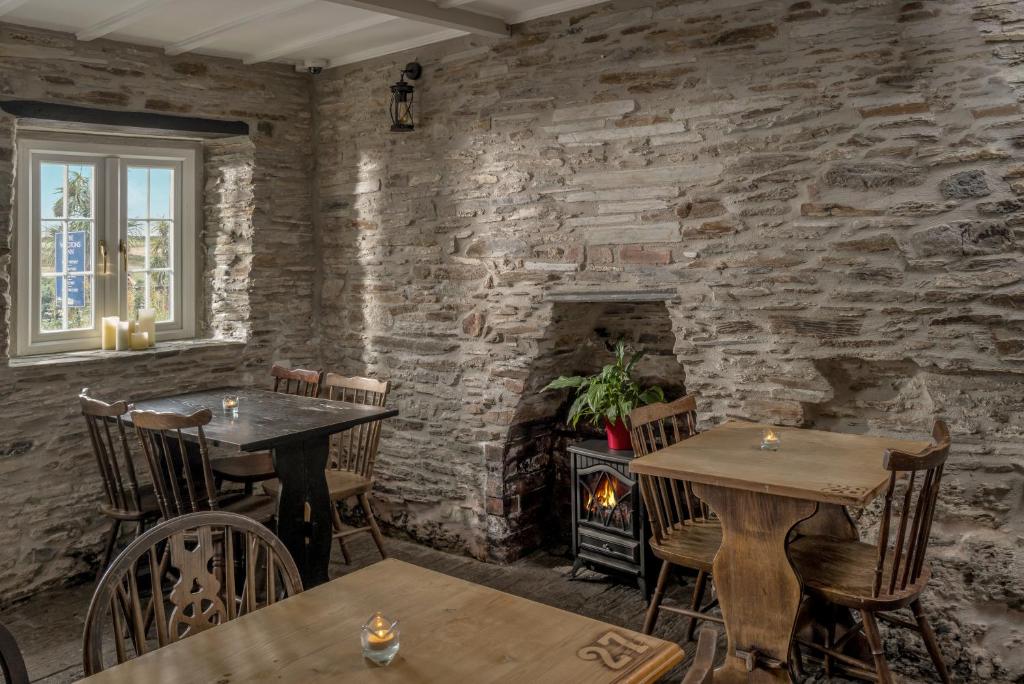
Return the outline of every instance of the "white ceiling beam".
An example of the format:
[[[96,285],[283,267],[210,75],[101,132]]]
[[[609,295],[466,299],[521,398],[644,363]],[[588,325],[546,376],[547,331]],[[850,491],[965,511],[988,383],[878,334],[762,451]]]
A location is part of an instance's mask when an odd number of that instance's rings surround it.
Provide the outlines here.
[[[230,20],[188,37],[175,43],[165,46],[165,53],[169,55],[179,55],[210,44],[224,34],[250,23],[275,17],[305,6],[313,4],[317,0],[287,0],[236,16]]]
[[[404,41],[389,43],[380,46],[338,56],[329,60],[329,67],[335,67],[363,61],[390,54],[412,49],[466,35],[466,31],[451,29],[444,29],[440,31],[420,36]]]
[[[442,8],[428,0],[326,0],[332,3],[390,15],[401,18],[481,35],[507,37],[510,31],[509,26],[501,19],[476,13],[459,8]]]
[[[435,4],[440,8],[444,9],[462,6],[473,2],[476,0],[437,0]]]
[[[31,1],[32,0],[0,0],[0,16],[10,13]]]
[[[608,0],[556,0],[555,2],[528,10],[523,10],[508,17],[509,23],[513,24],[517,24],[553,15],[576,10],[586,7],[602,4]]]
[[[366,19],[339,26],[295,40],[283,43],[261,52],[248,55],[242,60],[246,64],[251,64],[273,60],[286,55],[296,53],[324,42],[345,35],[358,32],[377,25],[392,21],[393,17],[386,15],[377,15]]]
[[[76,37],[82,41],[90,41],[109,34],[138,21],[147,14],[172,1],[173,0],[142,0],[142,1],[117,14],[111,16],[76,33]]]

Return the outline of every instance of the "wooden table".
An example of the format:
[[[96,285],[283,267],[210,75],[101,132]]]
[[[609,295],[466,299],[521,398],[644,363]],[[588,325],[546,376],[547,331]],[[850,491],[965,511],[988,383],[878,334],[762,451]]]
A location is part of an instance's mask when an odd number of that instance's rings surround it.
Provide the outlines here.
[[[221,388],[135,402],[133,409],[190,414],[203,408],[212,409],[213,419],[204,429],[207,440],[213,444],[236,447],[242,451],[272,450],[273,463],[281,483],[277,512],[278,535],[289,549],[299,568],[304,586],[310,588],[327,581],[332,529],[329,494],[324,474],[328,456],[329,436],[367,422],[397,415],[395,410],[247,388]],[[227,413],[221,407],[222,396],[232,393],[240,398],[237,417]],[[182,435],[191,440],[196,440],[196,430],[185,430]]]
[[[800,531],[856,540],[858,532],[843,507],[867,505],[887,485],[889,473],[881,467],[885,448],[916,452],[927,446],[929,442],[771,426],[745,422],[728,422],[632,462],[631,472],[674,478],[694,483],[694,492],[721,518],[724,539],[713,563],[714,582],[728,633],[728,649],[725,663],[716,671],[715,682],[748,682],[745,655],[756,654],[758,665],[750,681],[762,682],[789,681],[789,651],[801,598],[801,585],[786,552],[787,533],[800,523]],[[760,450],[762,432],[770,427],[780,436],[780,449],[774,452]]]
[[[675,644],[544,605],[390,558],[248,615],[110,669],[85,680],[91,684],[125,684],[143,682],[167,684],[204,683],[239,684],[252,681],[300,682],[304,684],[345,682],[486,684],[490,682],[559,683],[652,682],[683,660],[683,651]],[[400,652],[388,667],[379,667],[361,658],[360,628],[376,609],[400,623]]]

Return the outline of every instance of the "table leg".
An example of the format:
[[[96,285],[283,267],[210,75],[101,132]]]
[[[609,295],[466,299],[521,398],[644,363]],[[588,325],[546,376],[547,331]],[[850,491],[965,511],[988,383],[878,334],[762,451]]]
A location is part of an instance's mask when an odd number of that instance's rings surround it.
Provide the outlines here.
[[[304,589],[327,582],[331,542],[330,498],[324,474],[328,458],[328,438],[321,438],[283,444],[273,450],[273,463],[281,484],[277,513],[278,535],[290,552],[299,569]]]
[[[725,663],[715,671],[714,682],[792,682],[789,667],[791,642],[802,595],[801,583],[789,559],[786,547],[787,535],[796,524],[814,514],[817,507],[815,502],[717,486],[693,483],[694,493],[709,505],[723,523],[723,541],[713,563],[713,576],[728,636],[728,647]],[[756,666],[748,676],[747,659],[753,659]]]

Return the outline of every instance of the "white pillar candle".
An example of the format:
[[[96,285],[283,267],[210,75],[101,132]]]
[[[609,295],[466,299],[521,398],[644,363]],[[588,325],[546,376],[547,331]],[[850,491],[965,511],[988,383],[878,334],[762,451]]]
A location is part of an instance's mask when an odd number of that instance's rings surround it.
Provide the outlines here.
[[[138,320],[137,331],[147,333],[149,337],[149,345],[154,346],[156,339],[156,310],[151,308],[149,309],[143,309],[139,311]]]
[[[148,333],[142,332],[131,333],[130,342],[131,350],[135,351],[146,350],[149,346],[149,338]]]
[[[104,317],[101,321],[101,348],[104,350],[112,350],[116,349],[117,331],[119,321],[119,317],[114,316],[112,317]]]
[[[115,349],[118,351],[126,351],[130,349],[131,339],[130,340],[131,330],[131,326],[129,321],[119,321],[117,325],[117,329]]]

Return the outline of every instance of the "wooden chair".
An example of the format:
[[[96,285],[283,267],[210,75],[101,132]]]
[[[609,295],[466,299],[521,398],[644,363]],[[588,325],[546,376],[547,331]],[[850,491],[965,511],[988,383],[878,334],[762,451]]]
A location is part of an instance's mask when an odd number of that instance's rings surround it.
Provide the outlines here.
[[[643,632],[651,635],[661,609],[691,617],[686,632],[686,641],[692,641],[698,619],[721,623],[722,619],[707,613],[716,605],[715,601],[702,605],[714,558],[721,543],[721,526],[718,520],[712,517],[706,505],[693,494],[691,485],[687,482],[657,476],[639,475],[641,493],[651,526],[652,537],[650,543],[653,554],[662,561],[659,577],[646,614]],[[692,394],[669,403],[658,403],[637,408],[630,413],[631,439],[636,456],[641,457],[696,434],[696,399]],[[694,569],[698,572],[689,608],[661,605],[673,565]]]
[[[274,516],[274,501],[267,495],[231,495],[218,499],[203,426],[212,420],[212,412],[208,409],[202,409],[190,415],[144,411],[131,411],[131,417],[149,464],[157,502],[162,515],[166,520],[190,513],[220,509],[245,515],[261,522],[269,522]],[[187,442],[181,431],[193,429],[197,432],[198,442]]]
[[[188,514],[163,522],[132,542],[117,558],[101,580],[88,609],[84,635],[84,668],[86,676],[201,632],[303,591],[297,567],[281,541],[268,529],[241,515],[220,511]]]
[[[276,478],[271,451],[245,453],[217,459],[212,462],[212,468],[217,480],[243,484],[246,496],[253,494],[253,484]],[[286,368],[275,364],[270,371],[273,381],[273,391],[300,396],[314,398],[319,396],[323,375],[322,371]]]
[[[706,627],[701,629],[692,664],[682,680],[682,684],[713,684],[714,678],[714,661],[716,653],[718,636],[715,630]]]
[[[152,485],[139,483],[123,417],[128,411],[128,403],[121,401],[109,404],[90,397],[88,388],[84,388],[79,395],[82,413],[86,423],[91,445],[101,474],[106,502],[99,506],[100,514],[110,519],[111,524],[105,546],[104,556],[97,573],[97,581],[112,558],[122,523],[134,523],[136,527],[136,537],[142,533],[146,525],[160,518],[160,510]]]
[[[22,654],[13,635],[6,626],[0,623],[0,664],[6,684],[30,684]]]
[[[921,635],[941,681],[951,681],[932,629],[919,599],[931,575],[926,559],[929,536],[942,476],[950,445],[949,430],[943,421],[937,419],[932,430],[933,444],[917,454],[886,450],[883,456],[883,467],[890,472],[889,484],[885,494],[878,540],[875,544],[816,536],[797,537],[790,544],[790,554],[808,593],[840,607],[860,611],[862,620],[833,643],[832,627],[824,645],[801,640],[801,644],[824,654],[827,673],[830,677],[833,662],[853,675],[887,683],[894,681],[883,650],[877,619],[916,631]],[[871,650],[875,666],[841,652],[844,644],[862,629]],[[915,618],[915,622],[887,613],[908,607]]]
[[[344,542],[347,537],[364,532],[370,533],[382,557],[387,557],[383,544],[383,538],[372,510],[371,501],[374,467],[379,445],[382,421],[377,419],[332,436],[328,469],[325,474],[332,503],[331,510],[334,530],[333,537],[337,539],[346,564],[352,562]],[[390,386],[389,382],[366,378],[350,377],[328,372],[323,384],[327,391],[327,399],[380,407],[385,405]],[[347,530],[343,528],[338,505],[351,497],[356,497],[368,522],[365,526]],[[265,490],[276,497],[279,493],[280,481],[274,480],[264,484]]]

